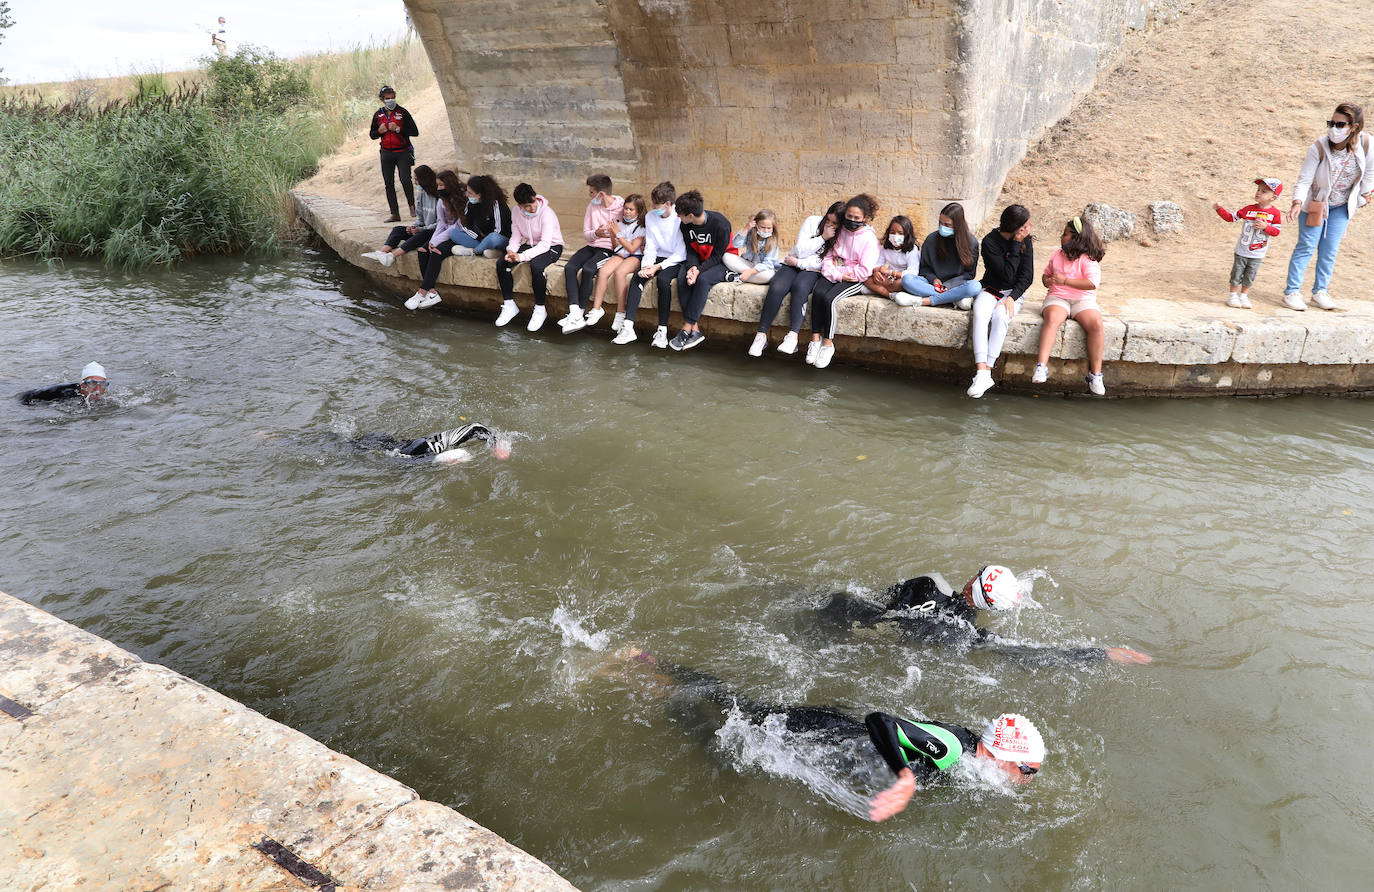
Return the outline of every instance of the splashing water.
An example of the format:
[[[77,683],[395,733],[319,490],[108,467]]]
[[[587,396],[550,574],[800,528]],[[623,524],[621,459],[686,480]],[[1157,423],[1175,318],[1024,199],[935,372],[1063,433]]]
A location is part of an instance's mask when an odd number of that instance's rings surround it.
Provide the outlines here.
[[[599,652],[606,649],[610,635],[605,631],[590,633],[582,626],[588,620],[574,616],[560,605],[553,612],[550,619],[551,625],[561,633],[563,646],[568,647],[579,644],[593,651]]]
[[[1040,609],[1042,605],[1033,599],[1033,592],[1036,581],[1042,579],[1047,580],[1055,589],[1060,586],[1046,568],[1031,568],[1018,575],[1017,580],[1023,595],[1022,606],[1034,609]]]

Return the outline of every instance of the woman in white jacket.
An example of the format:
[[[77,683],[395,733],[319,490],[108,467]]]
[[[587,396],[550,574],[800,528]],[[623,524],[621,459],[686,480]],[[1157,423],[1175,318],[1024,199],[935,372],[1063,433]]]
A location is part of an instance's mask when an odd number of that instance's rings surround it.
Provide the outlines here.
[[[834,237],[840,226],[845,206],[844,202],[838,201],[832,204],[825,214],[807,217],[801,226],[794,248],[785,256],[775,272],[763,304],[756,338],[749,351],[750,356],[760,356],[767,339],[767,333],[778,313],[785,298],[791,295],[789,331],[777,348],[780,353],[791,354],[796,352],[799,333],[803,323],[810,293],[820,275],[822,261],[821,250],[826,240]]]
[[[1307,265],[1315,251],[1317,260],[1312,296],[1313,303],[1323,309],[1335,309],[1328,290],[1338,250],[1351,216],[1374,196],[1374,142],[1363,131],[1363,114],[1360,106],[1344,101],[1337,106],[1328,125],[1328,133],[1310,146],[1300,172],[1288,218],[1289,222],[1302,221],[1290,260],[1283,303],[1292,310],[1306,310],[1300,291]]]

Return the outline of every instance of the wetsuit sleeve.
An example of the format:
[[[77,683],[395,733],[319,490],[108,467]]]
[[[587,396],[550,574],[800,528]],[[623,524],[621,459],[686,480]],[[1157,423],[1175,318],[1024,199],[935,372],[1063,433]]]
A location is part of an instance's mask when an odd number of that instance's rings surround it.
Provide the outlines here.
[[[20,395],[20,399],[23,404],[27,405],[37,402],[57,401],[80,397],[80,385],[76,383],[69,383],[25,392]]]
[[[923,575],[899,583],[889,588],[886,593],[888,597],[886,610],[901,610],[922,605],[942,594],[937,583],[931,576]]]
[[[991,651],[1017,660],[1027,666],[1048,668],[1075,665],[1090,665],[1107,660],[1107,649],[1099,647],[1061,647],[1014,643],[982,628],[978,631],[978,644]]]
[[[910,768],[920,781],[951,766],[963,752],[976,746],[977,738],[970,730],[959,726],[936,722],[914,723],[880,712],[872,712],[865,717],[865,725],[873,744],[894,774],[898,774],[905,768]],[[932,727],[948,733],[950,740],[943,739],[931,731]]]
[[[879,622],[887,610],[879,604],[844,592],[839,592],[831,595],[816,611],[818,621],[823,625],[846,631],[856,624],[863,626],[870,627]]]

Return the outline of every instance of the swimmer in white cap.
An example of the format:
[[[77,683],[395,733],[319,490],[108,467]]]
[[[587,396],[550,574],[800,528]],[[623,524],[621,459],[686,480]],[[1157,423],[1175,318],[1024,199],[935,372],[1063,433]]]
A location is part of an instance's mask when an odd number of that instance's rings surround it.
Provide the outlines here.
[[[476,457],[475,451],[469,447],[476,442],[486,442],[492,456],[503,461],[511,456],[510,438],[498,435],[482,424],[469,423],[460,428],[440,432],[423,438],[400,440],[388,435],[370,435],[354,440],[355,445],[381,449],[406,458],[421,459],[443,464],[461,463],[469,461]]]
[[[874,628],[883,623],[895,624],[906,638],[965,646],[974,645],[986,646],[1028,662],[1053,664],[1098,662],[1104,660],[1127,663],[1149,663],[1151,657],[1125,647],[1094,647],[1058,648],[1016,644],[975,625],[979,611],[1002,611],[1020,607],[1025,601],[1025,594],[1015,574],[1004,565],[986,565],[957,594],[939,572],[921,575],[892,586],[886,592],[886,604],[881,604],[844,592],[833,594],[817,611],[823,625],[847,632],[855,627]]]
[[[84,399],[88,405],[95,403],[105,394],[109,384],[104,368],[100,363],[92,361],[82,369],[82,381],[28,391],[20,395],[20,399],[23,404],[28,405],[38,402],[49,402],[80,398]]]
[[[1010,783],[1026,783],[1040,770],[1047,751],[1041,733],[1030,720],[1016,713],[1002,714],[979,733],[960,725],[934,721],[909,720],[881,712],[870,712],[862,719],[838,707],[786,706],[756,703],[707,673],[666,662],[635,646],[617,649],[612,656],[651,673],[654,681],[670,689],[675,696],[688,696],[713,705],[720,711],[719,720],[736,713],[754,724],[762,724],[771,716],[781,716],[787,734],[806,734],[809,745],[824,742],[835,744],[865,737],[898,779],[870,801],[869,817],[876,822],[902,812],[920,784],[928,784],[954,767],[962,759],[976,759],[1000,771]]]

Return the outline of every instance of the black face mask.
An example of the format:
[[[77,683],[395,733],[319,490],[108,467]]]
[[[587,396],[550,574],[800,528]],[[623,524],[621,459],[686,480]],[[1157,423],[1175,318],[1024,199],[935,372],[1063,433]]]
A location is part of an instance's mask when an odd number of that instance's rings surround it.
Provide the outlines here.
[[[852,231],[856,231],[860,229],[864,226],[864,222],[860,220],[851,220],[847,219],[843,221],[843,225],[846,230]]]
[[[436,190],[438,195],[445,196],[449,194],[449,190],[444,188],[440,188]]]

